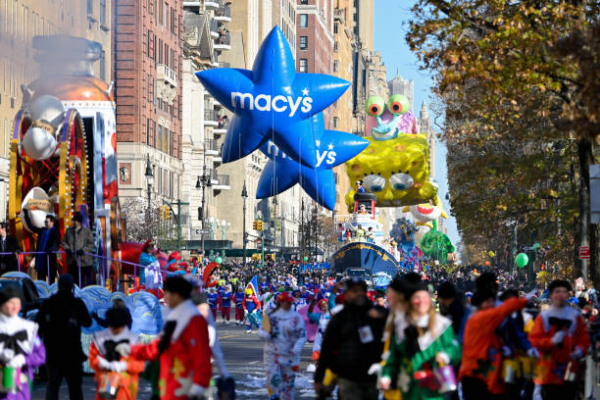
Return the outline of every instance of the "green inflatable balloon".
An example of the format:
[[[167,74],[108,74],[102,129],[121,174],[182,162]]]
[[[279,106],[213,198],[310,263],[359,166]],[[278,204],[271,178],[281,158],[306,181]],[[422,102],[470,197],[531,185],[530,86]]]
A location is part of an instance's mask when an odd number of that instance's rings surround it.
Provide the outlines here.
[[[525,267],[528,264],[529,260],[528,256],[524,253],[521,253],[517,255],[515,260],[518,267],[521,268]]]
[[[221,257],[216,257],[215,260],[216,263],[221,264],[223,260],[222,259]]]
[[[304,256],[304,261],[308,261],[309,258],[306,256]]]

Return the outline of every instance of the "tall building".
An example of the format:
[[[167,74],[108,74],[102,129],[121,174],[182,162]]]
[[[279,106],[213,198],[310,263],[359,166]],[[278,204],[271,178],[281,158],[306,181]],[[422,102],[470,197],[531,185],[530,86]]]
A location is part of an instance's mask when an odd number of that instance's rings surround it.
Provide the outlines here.
[[[119,194],[124,213],[139,212],[133,202],[137,199],[147,197],[147,183],[145,177],[146,161],[149,157],[155,183],[151,188],[152,195],[158,203],[171,203],[180,197],[184,169],[182,161],[181,130],[182,106],[182,61],[183,9],[179,0],[113,0],[113,10],[115,26],[113,34],[113,67],[115,100],[117,104],[117,146],[119,157]]]
[[[390,92],[386,81],[387,71],[381,55],[377,50],[372,55],[370,64],[367,73],[367,93],[369,97],[375,95],[380,96],[385,99],[389,98]]]
[[[430,157],[430,175],[432,179],[435,179],[435,170],[436,164],[435,160],[436,152],[436,136],[432,126],[428,111],[427,105],[425,101],[423,101],[418,120],[419,132],[427,135],[427,139],[429,147]]]
[[[352,0],[336,0],[334,12],[334,30],[333,65],[332,74],[348,81],[352,83],[353,77],[353,14],[354,9]],[[334,104],[332,109],[333,119],[332,129],[348,132],[353,132],[352,95],[352,90],[348,89]],[[336,180],[336,194],[337,192],[335,211],[337,219],[344,220],[348,215],[347,207],[345,203],[345,196],[350,190],[350,183],[346,172],[345,163],[334,169]]]
[[[278,25],[287,39],[292,50],[292,54],[296,57],[296,31],[297,27],[296,20],[297,9],[296,4],[296,0],[277,0],[272,3],[272,12],[273,10],[272,21],[272,25]]]
[[[333,20],[333,0],[298,0],[297,9],[297,43],[296,60],[297,70],[300,72],[331,74],[333,65],[332,54],[334,45]],[[326,128],[332,129],[332,116],[331,109],[328,109],[323,112]]]
[[[53,35],[67,35],[86,38],[102,43],[104,58],[95,64],[95,76],[109,83],[111,79],[111,37],[112,25],[111,0],[90,0],[86,2],[78,0],[63,0],[59,2],[55,0],[0,0],[0,220],[5,220],[6,216],[10,149],[9,141],[16,113],[21,108],[23,99],[20,85],[31,83],[40,77],[40,66],[35,60],[36,51],[31,47],[34,36]]]
[[[394,78],[388,82],[390,94],[400,94],[404,95],[409,98],[410,105],[410,109],[416,113],[416,106],[414,103],[414,80],[406,80],[401,77],[398,69]]]
[[[182,152],[183,170],[181,196],[182,201],[189,204],[189,217],[184,227],[184,239],[188,239],[188,248],[201,249],[203,244],[206,250],[224,247],[223,240],[227,240],[227,232],[231,224],[231,220],[217,218],[217,207],[219,196],[224,196],[230,189],[229,175],[217,173],[216,169],[221,163],[221,148],[218,141],[226,133],[227,123],[222,106],[206,91],[195,75],[199,71],[214,68],[230,66],[227,62],[221,61],[219,57],[231,49],[230,33],[228,27],[231,20],[230,2],[216,1],[185,1],[184,6],[184,33],[182,71],[183,76],[182,81]]]

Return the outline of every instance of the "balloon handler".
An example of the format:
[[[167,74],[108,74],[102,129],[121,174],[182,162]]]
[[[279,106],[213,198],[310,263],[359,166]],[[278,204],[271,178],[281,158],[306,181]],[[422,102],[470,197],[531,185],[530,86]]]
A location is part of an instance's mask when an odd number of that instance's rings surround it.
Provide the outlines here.
[[[139,382],[139,375],[144,369],[144,361],[129,358],[131,346],[138,343],[138,336],[129,330],[127,325],[130,317],[125,309],[119,308],[112,308],[106,312],[107,329],[95,333],[89,352],[90,365],[95,371],[95,376],[98,386],[96,394],[96,400],[104,399],[131,400],[136,398]]]
[[[246,293],[243,303],[244,315],[244,319],[246,327],[246,333],[250,334],[252,331],[252,327],[254,324],[258,330],[261,325],[261,315],[260,311],[261,305],[260,301],[253,292],[251,288],[247,288],[245,293]]]

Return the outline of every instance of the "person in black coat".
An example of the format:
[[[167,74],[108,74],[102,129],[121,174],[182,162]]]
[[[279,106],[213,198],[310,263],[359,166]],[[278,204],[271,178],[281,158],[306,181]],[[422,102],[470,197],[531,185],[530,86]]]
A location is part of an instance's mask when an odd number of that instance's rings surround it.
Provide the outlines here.
[[[20,252],[21,250],[15,237],[7,234],[7,230],[8,224],[3,221],[0,225],[0,253],[13,253],[9,255],[0,255],[0,275],[6,272],[13,271],[18,271],[18,266],[17,257],[15,254],[16,252]]]
[[[378,400],[378,391],[376,385],[377,374],[369,374],[368,372],[372,365],[380,362],[383,349],[382,337],[387,316],[385,310],[372,305],[366,297],[367,286],[364,281],[356,281],[351,279],[346,281],[345,300],[343,309],[332,317],[327,327],[322,344],[320,359],[314,376],[315,388],[317,394],[322,396],[324,389],[323,382],[326,369],[330,369],[333,373],[338,375],[338,381],[340,397],[346,400],[358,399],[363,400]]]
[[[46,363],[48,379],[46,396],[46,400],[58,400],[61,381],[65,378],[68,385],[70,400],[83,400],[82,388],[83,368],[82,364],[87,358],[82,350],[81,337],[81,327],[89,327],[93,323],[86,306],[82,300],[74,296],[74,278],[69,274],[60,275],[58,283],[58,292],[43,303],[36,317],[36,321],[46,349]]]
[[[455,334],[458,335],[463,324],[463,319],[465,315],[466,309],[464,298],[461,293],[457,291],[454,285],[448,281],[442,283],[438,289],[438,299],[440,307],[440,314],[447,317],[452,321],[452,326]]]
[[[55,282],[57,271],[57,257],[55,252],[58,250],[61,243],[61,239],[59,230],[57,226],[55,226],[56,218],[50,214],[46,216],[45,224],[45,228],[41,229],[38,234],[36,249],[37,252],[44,252],[45,254],[36,255],[35,264],[38,280],[45,280],[48,278],[49,285]]]

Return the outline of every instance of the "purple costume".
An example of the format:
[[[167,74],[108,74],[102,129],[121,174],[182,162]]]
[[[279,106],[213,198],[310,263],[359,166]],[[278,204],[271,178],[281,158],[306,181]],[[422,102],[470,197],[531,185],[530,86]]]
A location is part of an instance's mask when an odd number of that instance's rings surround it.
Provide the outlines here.
[[[18,355],[23,355],[25,359],[25,363],[21,368],[21,378],[20,389],[15,393],[10,393],[0,392],[0,399],[15,400],[31,400],[30,385],[33,379],[33,375],[34,369],[44,364],[46,359],[46,354],[44,346],[37,333],[39,326],[35,323],[16,316],[12,318],[0,313],[0,346],[3,350],[10,347],[15,353],[15,357]]]

